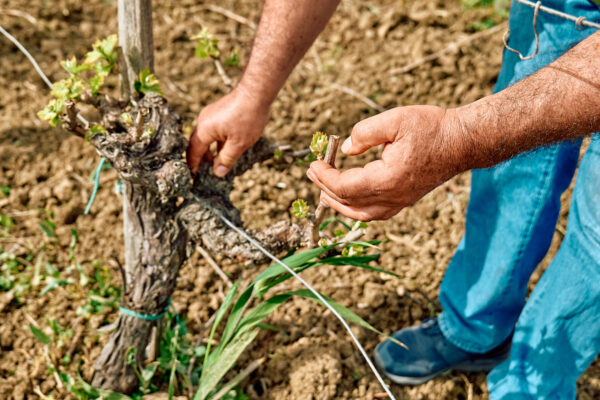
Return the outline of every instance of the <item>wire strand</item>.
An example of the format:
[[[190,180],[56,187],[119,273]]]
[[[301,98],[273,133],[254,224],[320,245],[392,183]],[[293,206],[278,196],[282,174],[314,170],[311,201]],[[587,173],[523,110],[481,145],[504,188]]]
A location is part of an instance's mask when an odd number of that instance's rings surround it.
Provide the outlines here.
[[[600,23],[593,22],[589,21],[584,17],[576,17],[566,13],[541,5],[539,6],[539,10],[546,13],[563,18],[574,22],[577,27],[585,26],[600,29]],[[537,3],[527,0],[514,0],[517,2],[535,9]]]
[[[234,224],[221,213],[201,199],[196,195],[192,193],[193,197],[219,218],[228,226],[272,260],[282,266],[295,278],[299,281],[315,295],[323,305],[327,307],[342,324],[349,334],[361,353],[363,357],[390,399],[395,400],[395,398],[374,365],[363,347],[358,340],[345,320],[323,297],[323,296],[301,277],[290,267],[267,250],[263,246],[241,229]]]

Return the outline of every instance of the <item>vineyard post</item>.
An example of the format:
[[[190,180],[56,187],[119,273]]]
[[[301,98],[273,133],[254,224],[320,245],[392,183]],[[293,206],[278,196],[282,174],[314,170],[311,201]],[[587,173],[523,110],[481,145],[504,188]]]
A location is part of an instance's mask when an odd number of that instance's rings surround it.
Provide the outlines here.
[[[131,97],[135,95],[134,83],[140,71],[147,69],[153,71],[154,67],[152,20],[152,7],[151,0],[118,0],[118,33],[120,52],[120,59],[122,74],[122,81],[121,90],[123,96]],[[123,216],[125,269],[128,282],[131,282],[136,264],[136,250],[141,244],[140,226],[134,211],[127,205],[129,204],[126,185],[123,185]]]

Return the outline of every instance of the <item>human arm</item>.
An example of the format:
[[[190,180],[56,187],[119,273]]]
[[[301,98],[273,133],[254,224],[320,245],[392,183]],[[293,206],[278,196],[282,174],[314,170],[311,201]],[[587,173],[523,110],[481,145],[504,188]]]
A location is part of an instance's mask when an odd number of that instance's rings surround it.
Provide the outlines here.
[[[242,153],[258,140],[268,120],[269,108],[290,73],[323,29],[336,8],[340,0],[266,0],[249,62],[240,82],[233,91],[216,102],[205,107],[199,115],[196,127],[190,139],[187,157],[190,168],[195,172],[200,162],[209,155],[208,150],[213,141],[219,143],[220,148],[214,163],[215,174],[220,177],[224,176],[231,168]]]
[[[551,64],[507,89],[462,107],[447,110],[431,106],[398,107],[360,122],[354,128],[349,139],[342,147],[342,151],[349,155],[359,154],[376,145],[385,144],[381,159],[360,167],[341,172],[321,162],[314,162],[308,172],[308,177],[324,190],[322,200],[341,213],[359,220],[385,219],[389,218],[456,174],[470,169],[489,167],[523,152],[539,146],[582,136],[600,130],[600,31],[588,38]]]

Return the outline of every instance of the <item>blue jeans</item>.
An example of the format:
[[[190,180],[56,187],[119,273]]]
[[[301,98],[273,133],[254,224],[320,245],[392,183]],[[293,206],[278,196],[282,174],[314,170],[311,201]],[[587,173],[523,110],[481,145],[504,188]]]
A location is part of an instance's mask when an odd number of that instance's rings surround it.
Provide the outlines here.
[[[560,195],[569,186],[577,166],[581,140],[569,141],[527,152],[492,168],[473,171],[471,195],[467,211],[465,233],[444,277],[439,297],[444,310],[438,319],[444,335],[454,344],[467,351],[484,353],[501,343],[514,332],[510,358],[488,374],[488,387],[491,399],[575,399],[576,380],[600,352],[600,135],[593,138],[580,166],[571,204],[567,232],[559,251],[526,303],[527,287],[530,276],[549,248],[560,209]],[[500,91],[542,68],[595,31],[591,29],[577,30],[572,22],[540,12],[537,23],[540,40],[540,53],[530,61],[521,61],[517,55],[505,50],[503,63],[495,91]],[[527,55],[532,54],[536,46],[532,26],[533,9],[513,1],[510,16],[511,35],[509,45]],[[600,21],[600,8],[587,0],[545,0],[543,5],[594,21]]]

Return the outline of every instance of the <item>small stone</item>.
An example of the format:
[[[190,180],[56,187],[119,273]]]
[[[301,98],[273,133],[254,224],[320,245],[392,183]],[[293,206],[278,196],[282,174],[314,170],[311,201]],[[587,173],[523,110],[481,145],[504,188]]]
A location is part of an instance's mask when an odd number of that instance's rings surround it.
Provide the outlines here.
[[[404,296],[406,293],[406,289],[403,285],[399,285],[396,289],[396,292],[399,297],[404,297]]]
[[[67,202],[72,197],[75,186],[73,182],[70,179],[66,178],[59,182],[53,189],[53,193],[56,198],[62,202]]]
[[[382,305],[385,301],[384,290],[385,290],[383,285],[378,284],[371,282],[367,282],[364,287],[363,296],[365,302],[369,304],[369,306],[376,308]]]

